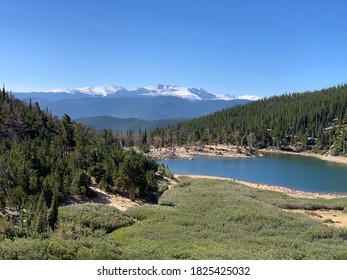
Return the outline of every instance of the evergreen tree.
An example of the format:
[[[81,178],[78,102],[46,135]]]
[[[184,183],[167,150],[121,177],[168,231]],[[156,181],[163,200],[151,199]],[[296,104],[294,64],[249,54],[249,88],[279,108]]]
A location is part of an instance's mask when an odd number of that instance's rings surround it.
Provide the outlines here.
[[[57,192],[54,192],[52,199],[51,205],[49,210],[48,213],[48,223],[51,229],[54,230],[57,224],[58,218],[58,199]]]
[[[38,234],[46,232],[48,224],[47,207],[46,200],[43,192],[41,192],[36,209],[34,218],[33,219],[33,229],[34,233],[38,233]]]
[[[14,207],[25,216],[26,224],[31,231],[37,234],[42,233],[56,226],[59,202],[64,200],[69,195],[86,196],[90,195],[91,178],[98,185],[113,190],[117,187],[118,177],[121,173],[123,179],[119,181],[122,188],[126,188],[125,182],[131,182],[134,177],[133,187],[130,192],[133,199],[136,194],[141,195],[147,192],[139,192],[143,187],[149,190],[147,181],[152,180],[151,185],[156,186],[156,178],[151,178],[149,171],[156,172],[156,163],[143,155],[123,150],[121,144],[122,138],[111,131],[99,132],[85,126],[73,122],[68,115],[64,115],[61,121],[47,110],[42,112],[38,103],[33,104],[18,100],[12,96],[3,88],[0,92],[0,211],[6,207]],[[130,139],[132,134],[128,133],[129,143],[137,142]],[[125,178],[126,174],[125,169],[130,171],[128,179]],[[136,137],[141,136],[137,132]]]

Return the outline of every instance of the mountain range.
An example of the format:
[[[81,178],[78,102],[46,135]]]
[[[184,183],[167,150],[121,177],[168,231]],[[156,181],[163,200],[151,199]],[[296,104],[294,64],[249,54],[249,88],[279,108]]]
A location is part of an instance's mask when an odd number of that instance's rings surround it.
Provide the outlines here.
[[[15,96],[21,98],[26,98],[28,97],[49,100],[58,100],[74,98],[95,97],[103,97],[107,98],[120,97],[160,97],[165,96],[182,98],[182,99],[199,101],[204,100],[233,100],[238,99],[255,100],[259,99],[259,97],[252,95],[237,96],[228,94],[220,94],[212,93],[203,89],[194,88],[180,87],[173,85],[166,85],[159,84],[145,87],[139,87],[127,89],[123,87],[113,85],[93,87],[85,87],[70,89],[56,89],[43,92],[15,93]]]
[[[237,97],[229,94],[220,94],[212,93],[203,89],[182,87],[170,85],[158,85],[127,89],[123,87],[114,86],[87,87],[71,89],[56,89],[43,92],[18,92],[13,93],[14,96],[23,100],[38,101],[42,110],[47,108],[55,115],[61,117],[66,113],[73,119],[87,118],[82,122],[98,128],[104,126],[105,116],[118,118],[113,124],[110,124],[110,117],[107,122],[113,129],[122,123],[119,118],[135,118],[141,121],[151,121],[164,120],[163,124],[167,124],[167,119],[172,119],[176,121],[184,119],[190,119],[210,114],[217,111],[239,105],[245,104],[251,101],[259,99],[258,97],[251,95]],[[132,120],[129,127],[133,127],[134,122]],[[122,126],[122,130],[127,129]]]

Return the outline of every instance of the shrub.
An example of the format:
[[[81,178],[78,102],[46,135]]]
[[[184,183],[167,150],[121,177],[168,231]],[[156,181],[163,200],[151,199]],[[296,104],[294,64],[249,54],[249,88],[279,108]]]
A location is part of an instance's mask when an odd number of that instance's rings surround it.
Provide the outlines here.
[[[158,193],[161,194],[165,192],[167,189],[168,191],[168,185],[164,183],[159,183],[158,186]]]
[[[171,179],[175,178],[174,177],[174,175],[172,171],[168,168],[163,165],[165,164],[160,164],[162,165],[159,165],[157,169],[157,173],[162,176],[165,176]]]
[[[88,260],[107,259],[120,259],[121,255],[120,247],[121,247],[120,243],[113,239],[108,238],[106,235],[101,238],[88,238],[80,240],[62,240],[57,238],[43,239],[17,239],[13,241],[6,240],[0,243],[0,259],[27,260],[63,260],[84,259]]]
[[[58,220],[60,224],[67,224],[72,222],[74,225],[79,224],[84,227],[88,227],[94,230],[99,229],[105,230],[106,234],[116,229],[123,227],[128,226],[134,223],[133,219],[119,210],[115,208],[110,206],[88,203],[84,204],[75,204],[59,208],[59,213]]]
[[[181,187],[181,188],[190,186],[192,184],[189,182],[182,182],[178,184],[177,183],[176,187]]]

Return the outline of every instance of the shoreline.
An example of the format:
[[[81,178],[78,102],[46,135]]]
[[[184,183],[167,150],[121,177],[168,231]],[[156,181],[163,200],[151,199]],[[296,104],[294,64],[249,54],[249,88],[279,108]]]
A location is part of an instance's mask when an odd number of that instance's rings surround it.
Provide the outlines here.
[[[278,150],[272,149],[266,149],[264,150],[260,150],[264,153],[274,153],[283,154],[294,155],[310,157],[318,158],[318,159],[330,162],[338,163],[343,164],[347,164],[347,157],[337,156],[325,155],[317,154],[310,152],[291,152]]]
[[[248,153],[250,152],[244,148],[231,145],[223,144],[219,144],[217,145],[204,145],[200,147],[194,146],[166,148],[151,149],[149,155],[156,160],[163,160],[179,158],[192,159],[196,156],[220,157],[233,158],[241,158],[262,157],[266,157],[266,153],[273,153],[293,155],[304,156],[311,157],[330,162],[338,163],[347,165],[347,157],[326,155],[323,155],[310,152],[294,152],[284,151],[273,149],[252,150],[252,153]]]
[[[316,158],[321,160],[347,165],[347,157],[315,154],[311,152],[293,152],[270,149],[262,149],[255,155],[245,155],[245,149],[235,146],[223,144],[219,144],[217,145],[205,145],[201,147],[192,146],[186,147],[165,148],[152,150],[160,159],[167,159],[184,158],[193,160],[195,155],[196,156],[221,157],[232,158],[266,157],[266,153],[273,153],[293,155],[303,156]],[[191,174],[175,174],[175,176],[187,176],[193,178],[197,178],[216,179],[233,181],[251,187],[260,189],[280,192],[288,194],[290,196],[300,198],[323,198],[330,199],[347,197],[347,194],[323,193],[318,193],[302,191],[281,186],[270,185],[268,184],[254,183],[225,177]]]
[[[299,198],[307,198],[312,199],[319,198],[330,199],[339,198],[343,198],[347,197],[347,195],[340,194],[326,193],[318,193],[302,191],[288,188],[280,186],[275,186],[273,185],[252,183],[250,182],[224,177],[206,175],[188,174],[175,174],[175,177],[178,178],[181,176],[186,176],[191,178],[204,179],[211,179],[224,180],[239,183],[249,187],[265,190],[272,191],[281,192],[286,194],[292,197]]]
[[[148,154],[156,160],[163,160],[180,158],[187,159],[192,159],[196,156],[220,157],[237,158],[264,157],[264,155],[260,152],[254,149],[250,151],[243,147],[239,147],[231,145],[221,144],[216,145],[212,145],[192,146],[181,146],[165,148],[152,148]]]

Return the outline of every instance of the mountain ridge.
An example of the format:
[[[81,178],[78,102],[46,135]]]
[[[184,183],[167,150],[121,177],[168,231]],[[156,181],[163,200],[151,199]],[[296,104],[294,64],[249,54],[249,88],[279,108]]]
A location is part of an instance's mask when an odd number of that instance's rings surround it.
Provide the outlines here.
[[[227,108],[251,102],[248,100],[202,100],[197,102],[176,97],[162,96],[149,98],[141,97],[128,97],[108,98],[98,97],[80,98],[57,100],[45,100],[41,99],[37,100],[42,108],[48,108],[56,115],[60,117],[67,113],[72,119],[87,117],[104,116],[106,115],[119,118],[135,118],[145,120],[176,119],[189,119],[205,115]]]

